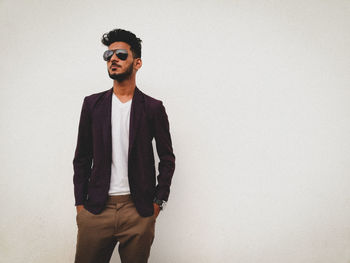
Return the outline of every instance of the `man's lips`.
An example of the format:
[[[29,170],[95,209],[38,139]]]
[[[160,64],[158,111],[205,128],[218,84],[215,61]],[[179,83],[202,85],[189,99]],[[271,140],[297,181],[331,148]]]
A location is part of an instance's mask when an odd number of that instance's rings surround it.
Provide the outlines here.
[[[110,69],[115,69],[122,66],[114,64],[113,64],[110,66]]]

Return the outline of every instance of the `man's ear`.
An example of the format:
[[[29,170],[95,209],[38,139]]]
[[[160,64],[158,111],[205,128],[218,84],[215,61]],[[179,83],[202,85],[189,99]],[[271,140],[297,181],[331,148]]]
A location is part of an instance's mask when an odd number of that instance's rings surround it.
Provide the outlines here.
[[[137,70],[141,68],[142,66],[142,62],[141,58],[136,58],[134,62],[134,68]]]

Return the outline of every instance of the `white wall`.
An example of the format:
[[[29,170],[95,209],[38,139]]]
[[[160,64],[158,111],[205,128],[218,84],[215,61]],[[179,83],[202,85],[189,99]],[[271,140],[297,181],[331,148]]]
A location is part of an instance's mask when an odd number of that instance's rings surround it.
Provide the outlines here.
[[[116,27],[131,30],[143,39],[143,66],[137,75],[138,86],[146,93],[164,101],[169,118],[177,164],[168,207],[157,220],[156,235],[149,262],[164,263],[172,262],[307,263],[350,263],[350,139],[350,31],[350,1],[148,1],[19,1],[1,0],[0,5],[0,116],[1,120],[0,141],[0,206],[2,210],[0,221],[0,262],[72,262],[75,254],[76,228],[72,178],[72,163],[76,140],[79,115],[84,96],[113,87],[101,55],[105,49],[100,40],[102,34]],[[116,252],[111,262],[120,262]]]

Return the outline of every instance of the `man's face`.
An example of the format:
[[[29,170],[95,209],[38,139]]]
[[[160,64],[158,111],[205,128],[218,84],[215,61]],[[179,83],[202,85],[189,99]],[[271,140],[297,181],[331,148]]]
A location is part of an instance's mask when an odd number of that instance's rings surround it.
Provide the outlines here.
[[[114,42],[107,48],[110,50],[123,49],[127,51],[128,55],[126,60],[121,60],[121,59],[117,57],[115,53],[113,55],[109,61],[107,61],[107,67],[109,75],[112,79],[116,80],[119,82],[121,82],[127,79],[130,79],[133,74],[136,74],[136,72],[139,67],[137,66],[138,62],[139,59],[134,59],[133,56],[132,52],[130,49],[130,45],[124,42]]]

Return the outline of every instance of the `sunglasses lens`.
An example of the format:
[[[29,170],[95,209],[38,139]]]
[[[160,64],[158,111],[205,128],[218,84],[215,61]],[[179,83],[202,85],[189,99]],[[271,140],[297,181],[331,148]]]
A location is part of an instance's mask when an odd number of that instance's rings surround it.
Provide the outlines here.
[[[122,60],[126,60],[128,56],[128,53],[120,52],[116,51],[118,52],[116,54],[118,58]]]
[[[109,61],[112,57],[114,53],[115,52],[116,52],[116,56],[121,60],[126,60],[128,56],[128,54],[127,50],[121,49],[117,50],[106,50],[103,55],[103,57],[105,61]]]
[[[110,60],[113,55],[114,52],[111,50],[106,50],[103,55],[104,60],[106,61]]]

